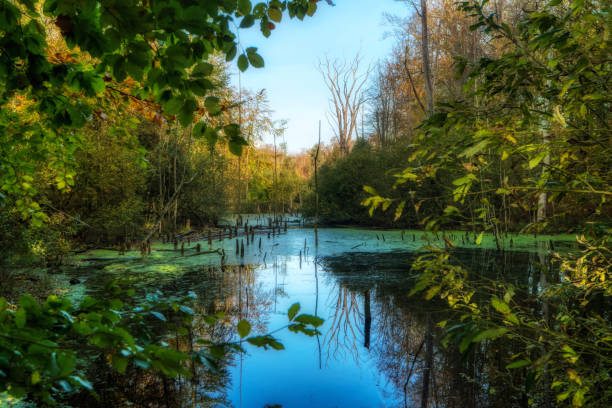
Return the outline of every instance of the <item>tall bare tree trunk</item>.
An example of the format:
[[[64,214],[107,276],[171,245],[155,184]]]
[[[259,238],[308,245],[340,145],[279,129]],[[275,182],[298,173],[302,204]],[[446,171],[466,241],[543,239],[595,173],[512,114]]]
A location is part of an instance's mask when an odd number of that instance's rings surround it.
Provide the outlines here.
[[[318,182],[318,158],[320,150],[321,128],[321,121],[319,121],[319,131],[317,149],[314,158],[314,169],[315,191],[315,246],[318,247],[318,229],[319,207]]]
[[[432,76],[429,55],[429,47],[428,24],[427,20],[428,16],[427,9],[427,0],[421,0],[421,18],[422,40],[422,50],[423,66],[425,79],[426,93],[427,115],[428,116],[432,115],[434,110],[434,96]]]
[[[278,199],[277,174],[277,152],[276,137],[276,133],[274,133],[274,166],[273,185],[274,197],[273,202],[273,206],[274,222],[278,221],[277,220]]]

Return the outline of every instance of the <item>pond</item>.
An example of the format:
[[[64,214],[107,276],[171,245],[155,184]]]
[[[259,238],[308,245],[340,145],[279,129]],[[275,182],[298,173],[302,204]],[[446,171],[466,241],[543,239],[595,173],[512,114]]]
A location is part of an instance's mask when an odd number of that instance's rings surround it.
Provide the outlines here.
[[[83,259],[96,259],[85,262],[70,273],[83,281],[81,292],[96,293],[105,281],[114,277],[126,278],[142,291],[160,290],[165,295],[185,294],[193,290],[198,296],[195,312],[203,314],[225,313],[225,321],[211,327],[195,324],[192,335],[219,341],[236,341],[235,324],[241,319],[250,320],[254,332],[262,334],[272,332],[284,344],[285,350],[262,350],[245,343],[246,354],[232,355],[215,374],[203,369],[194,370],[194,378],[171,381],[133,370],[122,376],[106,372],[101,362],[92,362],[90,369],[96,373],[96,385],[101,397],[95,401],[83,393],[71,402],[79,406],[271,407],[399,407],[426,406],[439,407],[522,406],[525,402],[521,393],[525,380],[519,372],[511,383],[497,381],[492,373],[505,367],[507,357],[513,354],[513,345],[479,346],[462,355],[454,346],[442,347],[441,341],[444,335],[436,323],[453,317],[451,311],[440,301],[425,301],[422,296],[408,296],[416,275],[409,267],[425,243],[444,246],[444,240],[423,232],[344,229],[319,229],[319,246],[315,248],[312,228],[290,228],[274,235],[258,234],[250,245],[245,246],[244,258],[237,252],[235,239],[213,240],[213,248],[223,248],[226,255],[222,267],[218,253],[182,257],[172,251],[154,251],[152,256],[141,261],[128,252],[123,260],[110,250],[81,255]],[[471,272],[470,279],[492,279],[511,282],[521,288],[526,303],[533,298],[550,277],[542,273],[548,261],[546,247],[564,248],[571,246],[566,237],[508,236],[507,251],[497,251],[492,238],[485,236],[480,247],[473,244],[475,236],[459,232],[447,232],[461,247],[453,250],[453,259]],[[294,302],[299,302],[303,313],[315,314],[325,319],[320,336],[310,337],[281,330],[287,323],[287,311]],[[190,347],[194,340],[175,337],[179,347]],[[154,249],[171,249],[171,245],[156,244]],[[534,313],[542,313],[542,305],[533,304]],[[209,249],[206,240],[201,245]],[[191,249],[196,243],[186,244]]]

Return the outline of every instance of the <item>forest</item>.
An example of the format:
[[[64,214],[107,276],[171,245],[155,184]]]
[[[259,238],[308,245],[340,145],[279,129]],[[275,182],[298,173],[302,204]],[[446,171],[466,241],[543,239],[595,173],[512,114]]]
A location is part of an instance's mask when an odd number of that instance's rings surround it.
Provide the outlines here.
[[[384,30],[394,45],[384,58],[371,62],[363,54],[321,57],[315,67],[329,102],[328,118],[312,118],[319,126],[318,142],[297,153],[286,134],[292,123],[278,119],[267,90],[242,88],[240,76],[268,68],[258,48],[242,43],[239,32],[250,29],[272,38],[300,25],[315,24],[322,13],[337,13],[345,1],[293,0],[0,0],[0,406],[5,407],[230,407],[395,406],[604,407],[612,406],[612,5],[606,0],[464,0],[401,0],[406,15],[384,14]],[[334,131],[331,140],[321,140],[321,119]]]

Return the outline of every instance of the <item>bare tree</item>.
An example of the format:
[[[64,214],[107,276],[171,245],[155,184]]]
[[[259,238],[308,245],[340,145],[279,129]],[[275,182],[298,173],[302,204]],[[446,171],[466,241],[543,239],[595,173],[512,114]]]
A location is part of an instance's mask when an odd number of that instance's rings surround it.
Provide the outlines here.
[[[341,153],[344,155],[348,154],[353,137],[357,132],[357,124],[359,112],[366,100],[366,96],[362,89],[367,82],[371,70],[369,66],[364,72],[360,72],[360,58],[358,54],[351,62],[334,60],[330,61],[327,57],[319,63],[319,69],[328,88],[331,94],[330,103],[331,114],[329,120],[334,129]]]
[[[427,0],[420,0],[420,9],[418,9],[414,3],[412,3],[421,21],[421,44],[422,60],[424,75],[424,79],[426,91],[426,101],[427,117],[434,113],[434,95],[432,73],[430,60],[429,43],[428,15]]]

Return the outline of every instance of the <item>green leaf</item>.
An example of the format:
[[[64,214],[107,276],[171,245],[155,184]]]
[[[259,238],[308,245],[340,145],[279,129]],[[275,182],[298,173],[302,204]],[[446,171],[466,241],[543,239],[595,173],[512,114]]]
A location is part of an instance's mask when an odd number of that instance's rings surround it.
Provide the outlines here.
[[[406,203],[405,201],[401,201],[396,208],[394,217],[394,221],[397,221],[401,216]]]
[[[179,121],[183,127],[186,127],[193,123],[194,113],[198,106],[196,100],[192,98],[185,101],[185,103],[181,109],[178,116]]]
[[[323,319],[319,317],[305,314],[304,314],[297,316],[294,320],[299,323],[310,325],[316,328],[320,326],[324,323]]]
[[[268,15],[272,21],[279,23],[282,19],[282,13],[278,8],[274,7],[270,7],[268,11]]]
[[[245,15],[245,16],[242,20],[239,27],[242,28],[248,28],[253,26],[255,22],[255,20],[254,16],[250,15]]]
[[[169,115],[174,115],[178,113],[179,113],[185,102],[183,97],[179,96],[174,96],[164,103],[162,103],[164,110],[165,113]]]
[[[528,165],[529,169],[532,169],[536,167],[548,154],[548,152],[546,151],[542,151],[544,152],[541,152],[529,161]]]
[[[485,139],[486,140],[481,140],[481,141],[465,150],[460,154],[459,153],[459,157],[464,157],[469,158],[479,153],[485,148],[489,145],[489,140]]]
[[[260,347],[265,347],[268,343],[268,338],[265,336],[258,336],[254,337],[247,338],[247,342],[255,346]]]
[[[288,313],[288,317],[291,322],[300,310],[300,305],[299,303],[295,303],[289,308]]]
[[[209,113],[210,114],[214,116],[215,115],[219,114],[221,111],[221,107],[219,103],[219,98],[212,96],[210,96],[205,99],[205,104],[204,102],[205,107]]]
[[[238,58],[237,63],[239,69],[243,72],[248,68],[248,59],[246,55],[245,54],[241,54]]]
[[[233,138],[229,141],[228,146],[231,153],[237,156],[241,156],[243,147],[246,143],[242,143],[243,138],[239,137],[237,138]]]
[[[476,245],[480,245],[482,242],[484,235],[484,231],[482,231],[478,236],[475,241]]]
[[[193,75],[202,76],[209,76],[213,71],[213,65],[207,62],[201,62],[195,67],[192,73]]]
[[[472,340],[472,342],[479,342],[486,339],[494,339],[499,337],[509,331],[505,328],[496,328],[492,329],[488,329],[481,332],[475,336]]]
[[[509,369],[515,369],[527,366],[531,364],[532,363],[528,360],[522,359],[523,360],[519,360],[507,365],[506,368]]]
[[[517,316],[513,313],[510,313],[505,316],[505,317],[507,320],[515,325],[521,324]]]
[[[252,47],[247,49],[246,51],[249,62],[253,67],[258,68],[263,68],[265,64],[263,58],[256,52],[258,48]]]
[[[105,91],[106,87],[106,85],[102,77],[98,76],[94,76],[91,81],[91,86],[94,92],[97,93],[101,93]]]
[[[214,146],[216,143],[218,139],[218,135],[216,130],[215,129],[211,127],[207,127],[205,131],[204,136],[206,140],[210,146]]]
[[[492,306],[499,312],[505,315],[509,314],[511,311],[509,305],[501,300],[495,296],[491,298],[491,302]]]
[[[199,139],[200,138],[204,137],[205,132],[207,129],[206,124],[203,122],[198,122],[193,128],[192,132],[192,136]]]
[[[251,12],[252,6],[251,1],[249,0],[238,0],[238,9],[243,15],[247,15]]]
[[[26,310],[22,307],[21,307],[16,311],[14,316],[15,326],[20,329],[24,327],[26,323],[27,318],[26,317]]]
[[[435,286],[431,286],[426,293],[425,298],[426,300],[430,300],[441,290],[441,286],[437,285],[433,285]]]
[[[456,214],[460,214],[460,212],[458,208],[454,206],[450,205],[446,207],[444,211],[444,215],[448,216]]]
[[[311,17],[314,15],[317,9],[317,5],[316,2],[309,2],[308,4],[307,15]]]
[[[238,322],[237,329],[238,333],[241,338],[243,338],[247,337],[251,330],[251,326],[249,322],[245,320],[242,320]]]
[[[232,124],[225,125],[223,129],[226,136],[231,139],[231,138],[235,138],[240,136],[240,126],[237,124],[232,123]]]
[[[372,195],[378,195],[376,191],[373,187],[365,185],[364,187],[363,185],[363,190],[368,193]]]

